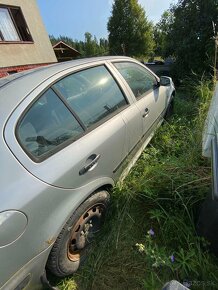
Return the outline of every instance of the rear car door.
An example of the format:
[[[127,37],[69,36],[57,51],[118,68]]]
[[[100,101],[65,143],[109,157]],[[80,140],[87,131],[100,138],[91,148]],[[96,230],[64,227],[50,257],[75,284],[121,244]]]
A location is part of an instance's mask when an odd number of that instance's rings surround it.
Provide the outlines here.
[[[25,109],[22,103],[9,121],[7,125],[6,135],[9,145],[24,166],[34,175],[38,178],[48,183],[59,187],[70,188],[75,188],[80,187],[96,179],[106,177],[112,177],[114,169],[118,166],[127,153],[125,149],[125,134],[126,126],[120,113],[129,106],[129,102],[124,95],[116,81],[103,63],[102,65],[84,69],[68,75],[55,82],[41,93],[38,97],[33,99],[29,106]],[[16,127],[16,137],[22,148],[12,141],[10,134],[15,126],[16,120],[16,115],[25,110]]]

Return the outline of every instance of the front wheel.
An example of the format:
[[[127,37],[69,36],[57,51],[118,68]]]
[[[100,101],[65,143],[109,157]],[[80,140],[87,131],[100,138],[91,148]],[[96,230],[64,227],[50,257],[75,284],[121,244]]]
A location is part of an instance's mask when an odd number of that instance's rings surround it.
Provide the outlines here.
[[[172,116],[174,109],[174,99],[172,99],[168,106],[164,117],[166,120],[170,118]]]
[[[85,200],[73,214],[67,222],[56,240],[49,256],[47,263],[47,268],[55,275],[60,277],[64,277],[72,274],[78,269],[81,262],[83,262],[87,255],[88,250],[93,239],[96,234],[100,229],[104,218],[109,201],[109,193],[106,191],[99,191],[90,196],[87,200]]]

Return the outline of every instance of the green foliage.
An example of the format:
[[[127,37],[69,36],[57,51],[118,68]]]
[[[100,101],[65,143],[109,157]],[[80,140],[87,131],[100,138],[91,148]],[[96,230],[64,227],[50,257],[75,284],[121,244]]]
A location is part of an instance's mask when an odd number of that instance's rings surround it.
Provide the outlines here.
[[[49,36],[52,44],[53,45],[60,41],[62,41],[79,51],[81,53],[81,57],[99,56],[103,55],[107,55],[109,50],[108,46],[108,42],[107,39],[102,38],[98,41],[96,37],[93,38],[92,34],[86,31],[85,36],[85,40],[83,41],[73,40],[72,38],[65,36],[60,35],[60,36],[56,38],[52,35]]]
[[[173,22],[168,21],[169,28],[167,33],[167,37],[164,33],[164,43],[166,44],[164,48],[165,54],[171,55],[176,58],[175,71],[179,77],[184,78],[185,75],[190,75],[193,71],[201,76],[204,72],[208,75],[212,74],[212,70],[214,63],[214,45],[212,21],[217,24],[218,22],[218,4],[217,0],[179,0],[175,6],[171,7],[170,11],[173,15]]]
[[[155,51],[155,55],[158,55],[163,57],[164,58],[168,56],[171,56],[172,52],[170,51],[169,50],[167,37],[170,32],[171,27],[174,21],[174,15],[172,7],[171,8],[171,9],[166,10],[162,15],[160,20],[154,27],[154,31]]]
[[[78,288],[77,283],[73,280],[75,279],[70,278],[66,278],[64,279],[63,279],[61,283],[60,282],[59,286],[61,289],[62,290],[78,290]]]
[[[174,256],[173,254],[169,255],[166,254],[166,248],[162,246],[158,247],[158,246],[155,242],[155,233],[151,228],[147,233],[144,244],[138,244],[137,242],[136,247],[137,247],[139,252],[145,255],[146,260],[149,267],[152,268],[166,267],[173,268]]]
[[[147,55],[147,56],[151,54],[153,50],[153,45],[152,26],[150,22],[148,22],[145,12],[142,7],[138,4],[138,0],[115,0],[112,9],[112,14],[108,22],[109,39],[109,43],[110,53],[112,54],[134,56]]]

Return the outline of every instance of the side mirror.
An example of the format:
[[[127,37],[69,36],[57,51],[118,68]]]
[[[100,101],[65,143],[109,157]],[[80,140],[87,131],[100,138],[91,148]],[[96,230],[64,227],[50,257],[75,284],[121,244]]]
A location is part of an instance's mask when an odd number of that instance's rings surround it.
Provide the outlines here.
[[[165,76],[161,76],[160,79],[160,86],[170,86],[171,82],[171,79],[169,77]]]

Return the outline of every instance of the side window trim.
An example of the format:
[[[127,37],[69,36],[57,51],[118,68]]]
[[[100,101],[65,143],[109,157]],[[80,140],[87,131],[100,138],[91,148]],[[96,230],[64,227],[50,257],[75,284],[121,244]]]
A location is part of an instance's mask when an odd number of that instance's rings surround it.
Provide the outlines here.
[[[81,126],[85,132],[87,129],[85,125],[73,109],[68,103],[65,98],[64,98],[62,94],[59,90],[54,87],[54,84],[50,87],[54,92],[64,104],[75,118]]]
[[[125,99],[127,104],[125,105],[129,106],[130,104],[129,99],[126,95],[125,91],[124,91],[120,82],[116,75],[115,75],[113,70],[111,69],[110,64],[109,62],[109,64],[107,63],[104,64],[105,67],[108,71],[116,83],[120,90],[122,94]],[[114,65],[113,68],[114,70]],[[116,71],[117,73],[117,70]]]
[[[120,73],[116,68],[113,63],[114,62],[110,60],[106,62],[106,66],[107,68],[111,73],[118,84],[120,88],[123,93],[123,94],[127,101],[128,105],[135,103],[135,99],[134,95],[131,90],[129,86],[123,77]]]

